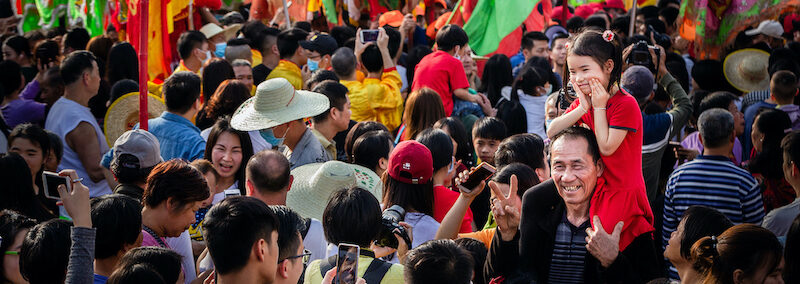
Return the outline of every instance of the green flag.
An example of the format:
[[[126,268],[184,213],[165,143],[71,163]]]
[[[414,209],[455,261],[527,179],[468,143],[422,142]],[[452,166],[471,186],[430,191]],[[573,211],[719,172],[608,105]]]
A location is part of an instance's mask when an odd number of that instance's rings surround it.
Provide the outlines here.
[[[517,28],[528,18],[538,1],[536,0],[479,0],[470,17],[463,28],[469,37],[469,44],[473,51],[480,55],[485,55],[494,52],[498,48],[500,41]]]

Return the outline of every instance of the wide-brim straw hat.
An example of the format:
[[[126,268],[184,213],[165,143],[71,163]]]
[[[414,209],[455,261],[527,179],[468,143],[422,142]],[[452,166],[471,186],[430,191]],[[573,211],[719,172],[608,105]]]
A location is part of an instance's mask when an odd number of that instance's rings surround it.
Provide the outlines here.
[[[291,171],[294,181],[287,195],[286,205],[305,218],[315,218],[321,221],[324,210],[327,205],[331,195],[336,191],[355,186],[362,188],[372,193],[379,202],[382,198],[383,186],[379,177],[370,169],[360,166],[337,161],[327,161],[329,162],[303,165]]]
[[[236,34],[240,29],[242,25],[240,24],[234,24],[223,28],[218,25],[213,23],[210,23],[203,26],[200,30],[201,34],[202,33],[209,39],[221,33],[225,39],[227,41],[235,37]]]
[[[724,74],[727,80],[732,86],[741,91],[747,93],[760,90],[765,90],[769,88],[770,80],[768,68],[769,53],[759,49],[748,48],[736,51],[728,55],[724,60],[723,67]]]
[[[249,99],[240,106],[233,115],[231,122],[232,128],[242,131],[251,131],[271,128],[291,121],[315,116],[329,109],[330,103],[325,95],[308,91],[296,90],[285,78],[275,78],[263,82],[258,85],[255,96]]]
[[[104,130],[106,139],[109,145],[114,145],[115,141],[125,132],[131,130],[139,121],[139,92],[133,92],[124,95],[113,102],[108,109],[104,118]],[[147,101],[148,118],[154,118],[159,116],[167,109],[162,99],[152,94],[148,94]]]

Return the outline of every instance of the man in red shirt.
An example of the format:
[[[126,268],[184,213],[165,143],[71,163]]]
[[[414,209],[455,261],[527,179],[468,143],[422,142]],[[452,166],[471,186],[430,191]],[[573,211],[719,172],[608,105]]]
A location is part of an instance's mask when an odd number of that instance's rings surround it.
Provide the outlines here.
[[[444,109],[447,116],[451,116],[453,111],[453,101],[454,97],[461,100],[481,104],[488,104],[488,100],[482,95],[470,95],[468,91],[469,83],[461,62],[459,58],[462,56],[471,56],[467,51],[468,37],[464,30],[455,25],[448,25],[439,30],[436,36],[436,42],[438,50],[424,57],[416,67],[413,80],[412,91],[416,91],[424,87],[430,88],[436,91],[440,96],[444,105]]]

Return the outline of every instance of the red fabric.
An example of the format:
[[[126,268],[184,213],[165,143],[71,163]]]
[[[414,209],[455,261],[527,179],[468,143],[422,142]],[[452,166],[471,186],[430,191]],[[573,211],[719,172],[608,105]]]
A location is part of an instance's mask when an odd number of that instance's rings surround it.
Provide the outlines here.
[[[440,186],[433,186],[434,200],[434,214],[433,216],[436,221],[441,223],[446,215],[458,198],[460,194],[440,185]],[[459,233],[472,233],[472,228],[471,224],[473,220],[473,215],[471,209],[467,208],[467,211],[462,221]]]
[[[590,209],[590,216],[599,215],[604,228],[610,233],[618,221],[625,221],[620,242],[620,250],[624,250],[637,236],[654,230],[653,224],[654,218],[647,197],[642,172],[642,155],[643,131],[641,112],[635,98],[621,90],[610,98],[607,104],[607,118],[610,128],[622,129],[628,131],[622,143],[611,156],[602,156],[604,168],[602,181],[608,185],[603,188],[598,178],[598,185],[592,197]],[[590,109],[588,113],[584,114],[578,122],[585,124],[594,131],[594,111]],[[581,104],[577,98],[566,112],[572,111]]]
[[[412,91],[416,91],[424,87],[431,88],[439,94],[443,102],[445,113],[448,117],[452,114],[453,106],[453,91],[459,89],[468,88],[469,84],[461,61],[443,51],[436,51],[424,57],[416,67],[413,82]]]

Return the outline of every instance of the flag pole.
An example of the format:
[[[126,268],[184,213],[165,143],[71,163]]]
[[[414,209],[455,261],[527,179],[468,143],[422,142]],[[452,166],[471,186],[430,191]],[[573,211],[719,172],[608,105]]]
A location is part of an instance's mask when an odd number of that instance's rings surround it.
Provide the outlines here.
[[[568,9],[567,0],[562,0],[562,13],[561,18],[563,22],[562,21],[561,25],[566,28],[567,26],[566,21],[567,23],[567,15]]]
[[[139,15],[139,48],[138,52],[139,62],[139,128],[141,129],[148,130],[148,107],[147,100],[148,94],[147,83],[149,78],[148,73],[148,57],[147,53],[148,47],[148,36],[149,0],[139,0],[139,5],[138,9]]]
[[[631,12],[631,16],[629,24],[629,37],[633,37],[634,35],[635,28],[636,22],[637,6],[637,0],[632,0],[633,3]]]
[[[448,25],[451,21],[456,12],[462,1],[463,0],[458,0],[458,1],[455,5],[451,14],[448,18],[445,24],[446,25]]]
[[[292,27],[292,25],[290,21],[290,17],[286,0],[282,0],[283,8],[286,21],[286,26],[288,27]]]

